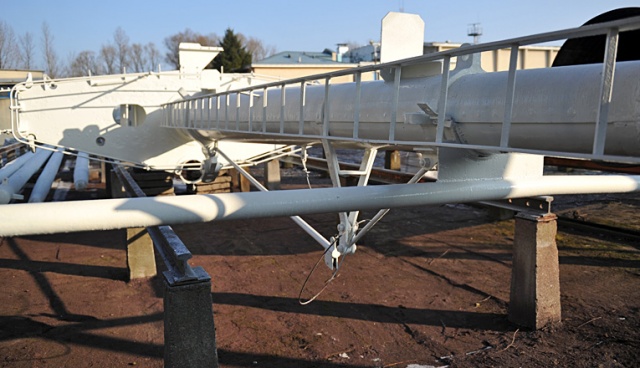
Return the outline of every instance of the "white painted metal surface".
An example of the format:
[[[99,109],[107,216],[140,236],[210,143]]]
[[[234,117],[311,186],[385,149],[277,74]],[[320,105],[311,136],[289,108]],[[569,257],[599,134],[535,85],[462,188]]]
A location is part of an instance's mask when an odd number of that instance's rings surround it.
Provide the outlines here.
[[[33,156],[33,152],[26,152],[26,153],[15,159],[0,169],[0,182],[7,178],[17,171]]]
[[[179,58],[180,70],[182,73],[193,74],[201,73],[212,60],[221,52],[223,52],[223,48],[219,47],[203,46],[197,43],[184,42],[179,44]]]
[[[325,86],[307,86],[306,93],[304,123],[300,128],[299,103],[300,91],[294,87],[285,90],[287,104],[282,118],[280,104],[271,104],[265,109],[255,104],[249,109],[249,95],[236,93],[174,104],[167,107],[167,116],[171,119],[165,126],[194,130],[201,136],[214,140],[223,139],[263,142],[278,140],[301,144],[324,138],[341,141],[342,145],[363,146],[369,144],[394,145],[409,148],[432,146],[436,140],[436,126],[420,108],[420,103],[436,108],[440,92],[440,76],[400,81],[396,118],[399,123],[390,131],[390,101],[394,100],[394,84],[382,81],[362,83],[361,91],[356,90],[356,84],[331,85],[328,103],[331,107],[326,119]],[[518,72],[518,87],[513,98],[509,145],[507,149],[534,150],[540,152],[562,152],[564,156],[585,155],[592,151],[598,107],[600,74],[602,69],[601,65],[584,65],[572,67],[524,70]],[[478,146],[495,151],[501,148],[501,134],[505,108],[505,91],[508,73],[478,73],[459,75],[454,70],[448,93],[449,99],[446,117],[452,120],[451,127],[445,129],[445,141]],[[636,103],[640,98],[640,90],[636,76],[640,74],[640,62],[618,63],[614,88],[608,116],[606,153],[610,156],[628,156],[631,161],[640,156],[640,109]],[[201,122],[191,116],[197,113],[188,105],[202,102],[206,105],[216,106],[219,98],[221,109],[205,110],[204,115],[212,117]],[[357,92],[361,95],[358,136],[353,138],[354,97]],[[267,101],[279,101],[281,89],[269,89]],[[256,91],[253,97],[257,100],[262,99],[263,91]],[[238,105],[238,95],[240,108],[225,108]]]
[[[33,188],[28,203],[35,203],[44,202],[51,188],[61,164],[64,155],[62,151],[58,150],[51,155],[45,167],[39,176]]]
[[[447,171],[436,183],[276,191],[266,193],[258,192],[166,197],[80,201],[56,203],[35,203],[0,206],[0,236],[10,236],[91,230],[100,230],[135,227],[279,216],[286,216],[433,205],[549,195],[603,193],[619,193],[640,191],[640,176],[613,175],[609,176],[542,176],[542,156],[526,154],[500,154],[489,157],[478,157],[461,150],[445,149],[442,156],[442,171]]]
[[[12,91],[12,131],[18,140],[27,144],[48,145],[70,149],[100,157],[110,158],[145,168],[157,170],[178,170],[188,166],[200,169],[201,164],[208,158],[207,145],[210,141],[201,144],[191,136],[160,128],[162,120],[162,104],[198,94],[216,92],[258,84],[262,81],[248,74],[223,74],[211,69],[202,69],[222,49],[215,47],[202,47],[197,44],[183,45],[180,61],[184,64],[180,71],[155,72],[86,77],[17,84]],[[227,149],[237,159],[243,159],[272,149],[274,145],[248,147],[245,143],[240,149]],[[225,143],[228,147],[233,143]]]
[[[495,179],[489,180],[442,182],[424,184],[312,189],[279,191],[266,193],[256,192],[185,196],[84,201],[49,203],[35,203],[0,206],[0,236],[14,236],[92,230],[100,230],[253,218],[389,208],[397,208],[533,196],[544,194],[554,195],[565,194],[616,193],[640,191],[640,176],[577,176],[573,177],[545,177],[536,179],[518,180]]]
[[[52,153],[52,151],[43,149],[39,149],[31,158],[20,167],[20,169],[7,178],[4,179],[0,185],[0,204],[7,204],[14,199],[22,199],[22,195],[19,194],[21,190],[28,181],[44,164]]]
[[[608,53],[604,68],[599,64],[530,70],[516,70],[517,64],[513,57],[510,72],[482,73],[477,55],[483,51],[508,47],[516,55],[520,46],[570,37],[607,33],[640,28],[640,18],[629,19],[483,45],[469,46],[454,50],[384,64],[302,78],[167,104],[165,126],[193,132],[212,141],[225,139],[258,142],[276,141],[299,144],[325,139],[356,147],[375,145],[406,149],[452,147],[497,152],[507,151],[625,162],[640,162],[640,113],[637,103],[640,93],[636,76],[640,73],[640,61],[615,63],[614,52]],[[359,75],[376,69],[390,76],[386,81],[360,82]],[[356,83],[331,85],[331,78],[352,74]],[[433,63],[441,64],[444,72],[434,75]],[[448,66],[454,56],[457,60],[455,70],[449,71]],[[319,80],[322,85],[310,85]]]
[[[424,46],[424,30],[425,26],[424,22],[419,15],[407,13],[389,12],[382,20],[380,44],[380,61],[384,63],[422,55]]]

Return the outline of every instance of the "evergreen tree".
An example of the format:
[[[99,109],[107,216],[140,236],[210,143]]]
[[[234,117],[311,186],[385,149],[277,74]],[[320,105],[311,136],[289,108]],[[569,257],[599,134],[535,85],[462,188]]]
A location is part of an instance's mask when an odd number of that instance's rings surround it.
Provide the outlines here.
[[[220,70],[224,67],[224,72],[247,72],[252,62],[252,55],[242,44],[240,37],[234,33],[232,29],[228,28],[225,32],[225,34],[219,45],[225,50],[217,56],[213,61],[214,68]]]

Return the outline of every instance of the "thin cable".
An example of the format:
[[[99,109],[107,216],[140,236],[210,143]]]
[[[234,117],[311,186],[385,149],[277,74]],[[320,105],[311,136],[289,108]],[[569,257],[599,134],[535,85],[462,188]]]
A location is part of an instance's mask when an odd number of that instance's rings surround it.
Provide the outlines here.
[[[338,238],[337,237],[332,240],[331,246],[327,247],[321,256],[315,264],[306,278],[299,292],[298,301],[300,305],[307,305],[314,301],[318,297],[322,294],[332,281],[338,277],[338,272],[341,266],[344,262],[346,255],[343,256],[342,262],[336,262],[335,269],[330,278],[325,281],[324,285],[321,290],[317,292],[314,296],[304,302],[302,298],[302,293],[303,293],[309,280],[315,271],[317,267],[324,258],[328,251],[334,247],[336,242]]]

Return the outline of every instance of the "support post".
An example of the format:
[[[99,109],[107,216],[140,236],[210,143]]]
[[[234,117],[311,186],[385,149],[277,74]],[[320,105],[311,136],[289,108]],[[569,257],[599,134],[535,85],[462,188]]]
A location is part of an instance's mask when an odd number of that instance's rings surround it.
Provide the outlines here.
[[[108,193],[110,194],[111,198],[126,198],[127,196],[126,191],[123,185],[120,181],[117,176],[113,171],[114,170],[109,169],[108,172],[106,187]]]
[[[146,229],[147,228],[127,228],[125,243],[127,251],[127,266],[129,273],[129,280],[144,278],[149,278],[157,275],[157,272],[153,242]],[[127,198],[127,193],[123,184],[113,170],[108,170],[107,188],[113,198]]]
[[[172,285],[168,282],[165,283],[164,302],[164,367],[168,368],[183,367],[218,367],[218,360],[216,346],[210,280],[179,285]]]
[[[264,164],[264,175],[265,187],[269,190],[279,190],[281,182],[280,169],[280,164],[278,159],[274,159]]]
[[[231,177],[232,181],[231,180],[232,191],[237,192],[235,191],[244,192],[248,192],[251,190],[250,185],[251,185],[249,181],[235,169],[229,169],[229,173]]]
[[[282,163],[283,168],[289,169],[294,167],[294,163],[292,162],[287,161]],[[290,148],[285,151],[287,152],[293,152],[293,148]]]
[[[385,164],[384,162],[385,169],[394,170],[400,170],[401,168],[401,159],[400,152],[396,150],[392,150],[394,151],[385,151]]]
[[[129,272],[129,279],[132,280],[134,279],[149,278],[157,275],[157,271],[156,266],[153,243],[146,229],[147,228],[126,228],[127,240],[127,265]]]
[[[555,239],[557,231],[557,216],[551,213],[542,215],[523,212],[516,215],[510,300],[508,317],[511,322],[524,327],[535,329],[539,329],[549,324],[561,322],[561,314],[558,253]]]
[[[489,216],[491,219],[499,221],[506,220],[514,218],[515,212],[512,210],[499,207],[491,206],[488,209]]]
[[[101,162],[100,160],[100,181],[102,184],[106,184],[107,182],[107,175],[110,170],[110,169],[107,164],[103,159]]]

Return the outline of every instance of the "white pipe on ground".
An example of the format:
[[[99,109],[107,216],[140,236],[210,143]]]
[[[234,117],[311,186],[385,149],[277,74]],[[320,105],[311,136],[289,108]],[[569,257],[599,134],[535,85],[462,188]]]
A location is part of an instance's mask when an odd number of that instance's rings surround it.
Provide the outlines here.
[[[34,154],[31,152],[27,152],[10,162],[1,169],[0,170],[0,182],[7,178],[20,169]]]
[[[76,159],[75,163],[74,174],[74,185],[77,190],[84,190],[87,188],[89,180],[89,155],[84,152],[79,152]]]
[[[54,152],[48,161],[44,169],[37,180],[29,198],[29,203],[43,202],[48,194],[62,162],[63,154],[61,150]]]
[[[341,212],[356,210],[374,210],[382,208],[396,208],[471,202],[549,195],[604,193],[620,193],[640,191],[640,176],[617,176],[544,176],[539,178],[470,180],[448,181],[421,184],[291,190],[264,193],[260,192],[234,193],[185,196],[98,200],[49,203],[31,203],[0,206],[0,236],[12,236],[155,226],[226,220]]]
[[[43,149],[39,149],[32,158],[22,165],[20,169],[9,177],[4,179],[0,187],[0,204],[8,204],[13,199],[22,199],[22,196],[18,194],[20,191],[33,175],[41,168],[52,153],[52,151]]]

